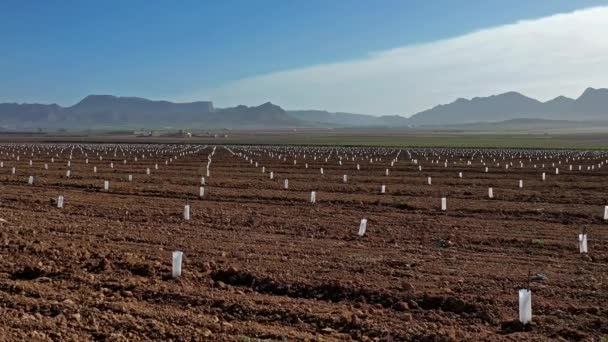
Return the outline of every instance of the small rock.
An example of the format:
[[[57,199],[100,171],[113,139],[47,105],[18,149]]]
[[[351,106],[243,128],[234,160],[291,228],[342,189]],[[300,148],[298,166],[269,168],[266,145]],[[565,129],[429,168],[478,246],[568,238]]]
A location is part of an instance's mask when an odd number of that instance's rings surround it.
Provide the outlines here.
[[[415,291],[415,288],[411,283],[407,282],[403,282],[401,285],[402,289],[406,291],[412,292]]]
[[[531,276],[530,279],[532,281],[544,281],[548,280],[548,278],[545,274],[539,273],[538,274]]]
[[[441,240],[437,240],[435,243],[435,247],[440,248],[448,248],[450,246],[450,242],[449,241]]]
[[[405,302],[399,302],[394,305],[393,306],[394,309],[398,311],[408,311],[409,309],[409,305]]]
[[[355,327],[359,326],[359,320],[356,314],[351,314],[350,319],[350,323],[351,327]]]
[[[201,335],[204,337],[209,337],[213,335],[213,332],[210,330],[206,328],[204,328],[203,330],[202,328]]]
[[[75,305],[74,301],[73,301],[70,299],[65,299],[63,302],[63,304],[71,306],[74,306]]]
[[[36,320],[36,317],[32,315],[25,313],[23,315],[22,313],[21,319],[24,320]]]
[[[51,282],[51,278],[47,277],[41,277],[34,280],[37,282],[42,283],[46,283]]]

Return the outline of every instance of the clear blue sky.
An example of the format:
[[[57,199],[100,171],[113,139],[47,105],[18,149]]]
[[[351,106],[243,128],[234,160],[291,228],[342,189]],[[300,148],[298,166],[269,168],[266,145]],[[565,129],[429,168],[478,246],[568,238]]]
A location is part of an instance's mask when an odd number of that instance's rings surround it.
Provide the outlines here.
[[[456,36],[479,29],[607,3],[603,1],[583,0],[521,0],[513,1],[471,0],[417,1],[395,0],[292,0],[142,1],[137,0],[103,1],[8,1],[0,0],[0,102],[54,102],[64,105],[71,105],[87,94],[96,93],[171,99],[193,90],[218,86],[230,81],[275,71],[359,58],[375,51]]]

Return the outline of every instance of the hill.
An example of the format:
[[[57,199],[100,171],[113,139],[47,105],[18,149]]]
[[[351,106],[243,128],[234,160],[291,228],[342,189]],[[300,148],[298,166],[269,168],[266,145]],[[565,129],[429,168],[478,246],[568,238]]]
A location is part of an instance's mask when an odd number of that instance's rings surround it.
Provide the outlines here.
[[[220,109],[215,109],[211,101],[204,101],[185,103],[175,103],[167,101],[156,101],[134,97],[120,97],[108,95],[90,95],[71,107],[62,107],[56,104],[20,104],[10,103],[0,104],[0,124],[4,127],[19,129],[60,127],[67,128],[144,127],[151,128],[167,126],[176,127],[219,128],[271,127],[289,127],[302,125],[301,121],[290,117],[281,107],[268,103],[253,107],[243,106]]]
[[[460,98],[450,104],[442,105],[414,114],[410,119],[410,123],[414,125],[448,125],[481,122],[492,122],[523,118],[555,120],[571,120],[582,121],[601,120],[606,118],[608,113],[608,89],[601,89],[587,88],[579,98],[573,99],[561,96],[546,102],[542,102],[515,92],[511,92],[487,97],[476,97],[470,100]]]
[[[382,127],[393,126],[404,127],[408,125],[408,119],[404,117],[396,115],[388,116],[377,116],[339,112],[330,112],[322,110],[288,110],[287,113],[291,116],[302,121],[313,123],[320,126],[347,127]]]

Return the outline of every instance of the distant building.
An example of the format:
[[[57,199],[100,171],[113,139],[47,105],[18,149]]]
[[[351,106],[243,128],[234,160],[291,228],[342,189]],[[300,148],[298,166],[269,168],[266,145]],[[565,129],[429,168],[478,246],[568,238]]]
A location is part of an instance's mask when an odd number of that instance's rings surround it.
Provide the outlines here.
[[[151,134],[152,137],[156,137],[167,136],[169,133],[166,131],[152,131]]]
[[[134,136],[139,137],[147,137],[152,136],[152,132],[151,131],[147,131],[142,130],[138,131],[134,131],[133,134]]]

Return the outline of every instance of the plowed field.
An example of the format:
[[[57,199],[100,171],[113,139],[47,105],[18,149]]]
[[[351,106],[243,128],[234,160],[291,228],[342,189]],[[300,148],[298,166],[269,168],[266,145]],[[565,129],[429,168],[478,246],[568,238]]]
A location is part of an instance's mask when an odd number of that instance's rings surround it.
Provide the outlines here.
[[[66,144],[4,144],[0,146],[0,318],[0,335],[7,340],[96,340],[119,341],[160,340],[324,340],[454,341],[463,340],[597,340],[608,335],[608,224],[603,217],[608,198],[608,153],[542,150],[405,149],[253,146]],[[532,292],[532,324],[518,325],[518,289],[529,286]],[[182,277],[172,278],[172,251],[184,251]],[[580,254],[577,238],[585,228],[589,238],[589,254]],[[357,235],[362,218],[368,219],[366,235]],[[184,205],[191,206],[191,219],[184,220]],[[447,210],[441,211],[441,197],[447,198]],[[58,195],[64,198],[64,208],[57,208]],[[316,191],[316,203],[310,203],[311,191]],[[103,190],[105,180],[109,181],[109,191]],[[495,198],[487,198],[491,186]]]

